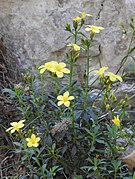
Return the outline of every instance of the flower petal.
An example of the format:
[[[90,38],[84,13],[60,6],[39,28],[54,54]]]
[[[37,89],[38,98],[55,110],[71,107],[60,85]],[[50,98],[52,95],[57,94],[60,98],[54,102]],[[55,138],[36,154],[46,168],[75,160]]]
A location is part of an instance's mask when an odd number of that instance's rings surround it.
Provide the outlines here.
[[[64,62],[60,62],[59,64],[62,68],[66,67],[66,64]]]
[[[14,133],[15,131],[14,127],[11,131],[11,133]]]
[[[32,134],[31,137],[31,139],[35,139],[36,138],[35,134]]]
[[[69,95],[68,100],[73,100],[74,98],[74,96],[70,96]]]
[[[15,127],[13,126],[15,126],[19,123],[16,122],[12,122],[11,124],[10,122],[11,126]]]
[[[41,70],[39,69],[45,68],[45,65],[41,65],[38,69]]]
[[[60,96],[57,96],[58,101],[59,100],[63,100],[63,96],[62,95],[58,95]]]
[[[63,77],[63,73],[61,72],[56,72],[57,77],[62,78]]]
[[[38,147],[39,144],[38,143],[34,143],[35,144],[31,144],[33,145],[31,146]]]
[[[63,103],[63,101],[60,101],[56,104],[59,106],[61,106]]]
[[[70,106],[70,102],[68,101],[63,104],[67,107],[69,107]]]
[[[30,138],[26,138],[27,143],[28,142],[32,140]]]
[[[43,68],[40,70],[40,74],[43,74],[45,72],[46,68]]]
[[[123,81],[121,77],[117,75],[117,79],[121,82]]]
[[[67,90],[63,95],[64,98],[68,98],[69,94],[69,92]]]
[[[61,70],[63,71],[61,72],[66,73],[70,73],[70,70],[66,68],[65,68]]]
[[[34,145],[30,142],[28,142],[27,145],[28,147],[32,147]]]
[[[36,142],[39,142],[40,141],[40,137],[36,137]]]
[[[7,132],[12,129],[13,129],[13,127],[9,127],[6,131]]]
[[[84,31],[90,31],[92,30],[88,27],[84,29],[86,30]]]

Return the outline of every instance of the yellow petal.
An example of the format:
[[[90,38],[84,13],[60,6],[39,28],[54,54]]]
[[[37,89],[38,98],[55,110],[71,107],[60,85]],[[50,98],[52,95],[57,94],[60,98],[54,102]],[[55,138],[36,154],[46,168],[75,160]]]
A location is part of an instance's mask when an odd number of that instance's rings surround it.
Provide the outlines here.
[[[34,143],[35,144],[31,144],[33,145],[31,146],[38,147],[39,144],[38,143]]]
[[[57,96],[58,101],[59,100],[63,100],[63,96],[62,95],[58,95],[60,96]]]
[[[62,78],[63,77],[63,73],[61,72],[56,72],[57,77]]]
[[[63,71],[61,72],[66,73],[70,73],[70,70],[66,68],[65,68],[61,70]]]
[[[66,68],[66,64],[64,62],[60,62],[59,65],[64,68],[65,66]]]
[[[15,131],[14,127],[11,131],[11,133],[14,133]]]
[[[74,96],[70,96],[69,95],[68,100],[73,100],[74,98]]]
[[[16,122],[12,122],[11,124],[10,122],[11,126],[15,127],[13,126],[15,126],[19,123]]]
[[[117,79],[121,82],[123,81],[121,77],[117,75]]]
[[[80,50],[80,46],[79,46],[75,44],[73,44],[73,46],[75,51],[79,51]]]
[[[37,137],[36,140],[36,142],[39,142],[40,141],[40,137]]]
[[[69,92],[67,90],[63,95],[63,97],[68,98],[69,94]]]
[[[67,107],[69,107],[70,106],[70,102],[68,101],[63,104]]]
[[[28,142],[27,145],[28,147],[32,147],[34,145],[30,142]]]
[[[35,134],[32,134],[31,137],[31,139],[35,139],[36,138]]]
[[[73,19],[73,20],[78,22],[82,22],[81,21],[82,18],[78,16]]]
[[[46,68],[43,68],[40,70],[40,74],[43,74],[45,72]]]
[[[88,27],[84,29],[86,30],[84,31],[90,31],[92,30]]]
[[[41,70],[39,69],[45,68],[45,65],[41,65],[38,69]]]
[[[59,106],[61,106],[63,103],[63,101],[60,101],[56,104]]]
[[[28,142],[32,140],[30,138],[26,138],[27,143]]]
[[[12,129],[13,129],[13,127],[9,127],[6,131],[7,132]]]

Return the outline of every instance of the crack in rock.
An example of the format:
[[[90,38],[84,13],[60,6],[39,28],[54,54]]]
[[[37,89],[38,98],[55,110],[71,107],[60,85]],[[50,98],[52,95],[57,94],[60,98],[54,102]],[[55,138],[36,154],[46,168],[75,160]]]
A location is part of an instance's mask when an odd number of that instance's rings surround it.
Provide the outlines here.
[[[99,20],[100,18],[101,13],[103,9],[105,0],[103,0],[101,3],[101,7],[98,13],[96,20]]]

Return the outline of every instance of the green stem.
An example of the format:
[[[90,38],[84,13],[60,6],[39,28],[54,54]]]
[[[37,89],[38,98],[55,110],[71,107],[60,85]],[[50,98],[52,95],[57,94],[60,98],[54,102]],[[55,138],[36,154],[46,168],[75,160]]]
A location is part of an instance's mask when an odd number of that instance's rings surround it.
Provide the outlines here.
[[[134,36],[135,31],[133,30],[132,36],[130,42],[127,52],[127,55],[122,59],[121,64],[116,73],[117,75],[118,73],[126,62],[130,53],[129,53],[131,45],[132,45],[132,43]]]
[[[86,69],[86,86],[85,90],[86,96],[86,103],[88,101],[88,97],[89,87],[89,66],[90,68],[89,61],[89,56],[90,58],[89,49],[89,44],[87,47],[86,54],[87,52],[87,56]]]
[[[42,174],[43,179],[45,179],[45,175],[43,169],[42,171],[42,167],[37,156],[35,148],[33,147],[34,152],[36,159],[36,161],[39,167]]]
[[[43,75],[41,75],[41,86],[42,94],[42,98],[44,95],[44,84]]]
[[[75,126],[74,125],[75,121],[74,120],[74,112],[73,107],[71,108],[72,112],[72,126],[74,131]]]
[[[69,86],[69,92],[73,91],[72,90],[72,84],[73,70],[73,60],[71,55],[70,64],[70,73]]]
[[[52,77],[55,83],[56,96],[57,94],[57,97],[59,92],[58,85],[59,87],[58,80],[57,76],[54,75],[56,74],[52,74]]]

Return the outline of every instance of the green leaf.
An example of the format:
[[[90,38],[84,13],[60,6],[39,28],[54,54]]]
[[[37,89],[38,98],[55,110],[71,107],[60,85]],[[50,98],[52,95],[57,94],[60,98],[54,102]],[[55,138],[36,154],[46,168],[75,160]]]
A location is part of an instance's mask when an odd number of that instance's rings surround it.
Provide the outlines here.
[[[103,144],[105,144],[105,141],[100,139],[96,139],[96,142]]]
[[[42,171],[45,172],[47,164],[46,163],[42,165]]]
[[[82,175],[77,175],[73,177],[75,178],[73,179],[83,179]]]
[[[83,112],[83,110],[77,110],[75,111],[74,112],[75,120],[79,119],[79,118]]]
[[[24,161],[27,159],[27,155],[23,155],[25,156],[21,157],[21,160]]]
[[[58,110],[59,108],[52,100],[48,100],[52,106],[56,107]]]
[[[23,148],[23,145],[21,143],[17,142],[12,142],[17,146]]]
[[[16,93],[10,89],[6,88],[5,87],[2,91],[2,93],[9,93],[11,99],[15,98],[16,97]]]

